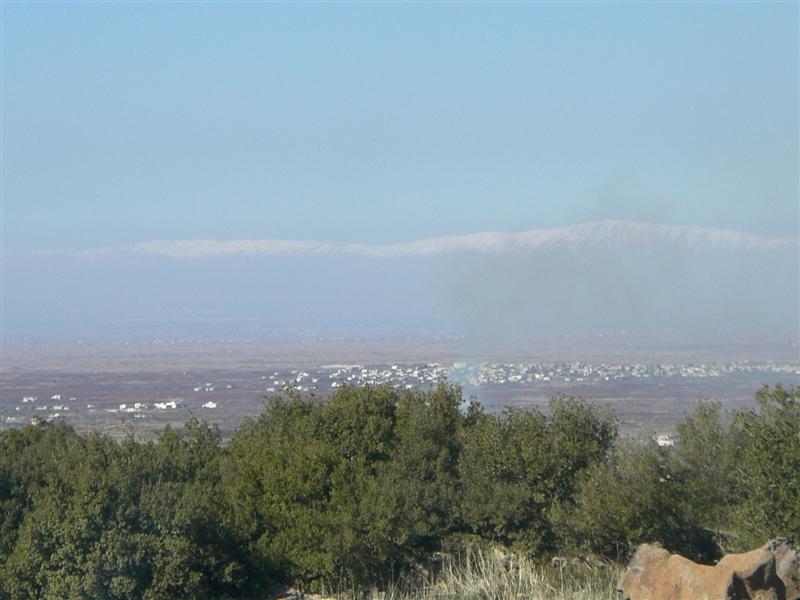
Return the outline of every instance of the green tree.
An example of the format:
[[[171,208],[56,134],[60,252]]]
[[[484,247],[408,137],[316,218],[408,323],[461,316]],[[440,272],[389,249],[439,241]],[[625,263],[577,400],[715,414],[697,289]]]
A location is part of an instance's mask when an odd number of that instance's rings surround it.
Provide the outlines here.
[[[687,503],[687,476],[685,471],[676,470],[669,448],[659,448],[655,442],[640,440],[619,445],[609,461],[593,465],[580,482],[575,500],[575,508],[560,515],[559,527],[563,538],[572,548],[587,550],[617,561],[626,560],[633,547],[641,543],[659,541],[668,549],[696,560],[707,560],[714,557],[717,552],[712,536],[695,518],[695,513]]]
[[[83,437],[61,426],[40,425],[42,432],[23,432],[46,447],[27,446],[34,457],[44,452],[49,460],[37,468],[42,475],[28,487],[29,501],[20,521],[18,535],[0,573],[1,588],[8,598],[178,598],[193,597],[228,598],[238,595],[249,583],[240,550],[241,544],[226,520],[226,511],[219,494],[219,435],[216,430],[193,421],[188,424],[182,437],[168,428],[155,443],[139,443],[130,438],[120,444],[95,434]]]
[[[297,397],[270,400],[262,416],[242,427],[229,446],[229,494],[236,498],[235,520],[250,535],[250,548],[267,564],[271,564],[279,576],[289,580],[366,583],[382,581],[436,548],[444,535],[453,527],[457,494],[461,389],[444,384],[429,392],[397,391],[389,387],[340,388],[327,404]]]
[[[467,530],[482,537],[515,545],[537,554],[555,551],[558,543],[553,525],[554,513],[571,505],[580,474],[589,467],[605,459],[616,438],[616,428],[613,418],[578,398],[560,397],[551,401],[549,418],[537,410],[510,410],[499,416],[476,414],[472,425],[465,430],[465,440],[460,462],[461,482],[463,488],[462,511]]]
[[[746,491],[738,472],[743,449],[747,440],[732,415],[723,413],[719,401],[700,400],[692,413],[687,415],[677,426],[677,438],[674,450],[670,453],[673,469],[684,483],[682,501],[692,520],[711,533],[720,549],[724,551],[741,548],[736,546],[735,539],[737,535],[735,511],[744,498]]]
[[[800,386],[785,388],[779,385],[773,388],[763,387],[756,395],[758,411],[740,411],[736,422],[747,439],[736,471],[746,492],[746,496],[737,515],[741,524],[740,546],[759,545],[771,537],[790,536],[800,538]]]

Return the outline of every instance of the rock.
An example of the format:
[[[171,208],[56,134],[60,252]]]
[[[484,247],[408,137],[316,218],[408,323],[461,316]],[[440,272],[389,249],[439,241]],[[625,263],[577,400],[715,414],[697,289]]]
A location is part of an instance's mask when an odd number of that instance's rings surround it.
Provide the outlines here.
[[[775,540],[767,545],[774,554],[776,559],[778,576],[782,579],[786,587],[786,594],[787,600],[800,600],[800,553],[796,548],[794,539],[787,538]]]
[[[644,544],[638,548],[620,581],[619,587],[623,600],[798,600],[800,596],[795,579],[798,571],[798,555],[792,546],[791,540],[775,540],[760,548],[747,553],[725,555],[716,566],[701,565],[676,554],[671,554],[658,545]]]

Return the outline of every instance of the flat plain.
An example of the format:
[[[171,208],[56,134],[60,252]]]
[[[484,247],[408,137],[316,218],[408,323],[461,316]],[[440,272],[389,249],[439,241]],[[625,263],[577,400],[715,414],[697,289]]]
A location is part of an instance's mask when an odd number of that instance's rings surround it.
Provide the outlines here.
[[[729,409],[755,406],[754,394],[762,385],[799,385],[800,371],[796,344],[730,344],[724,340],[703,344],[678,343],[654,353],[648,340],[604,339],[515,340],[485,345],[480,354],[460,339],[444,336],[421,339],[329,339],[197,342],[174,340],[135,343],[5,344],[0,385],[0,428],[21,427],[35,420],[63,420],[79,431],[97,431],[119,437],[132,434],[138,438],[150,438],[167,425],[179,426],[192,416],[218,424],[225,439],[247,418],[261,413],[265,399],[291,390],[325,399],[341,385],[389,385],[408,389],[429,387],[446,378],[463,386],[465,400],[476,398],[488,411],[533,407],[546,411],[550,397],[575,394],[614,411],[624,435],[672,433],[677,422],[702,398],[713,398]]]

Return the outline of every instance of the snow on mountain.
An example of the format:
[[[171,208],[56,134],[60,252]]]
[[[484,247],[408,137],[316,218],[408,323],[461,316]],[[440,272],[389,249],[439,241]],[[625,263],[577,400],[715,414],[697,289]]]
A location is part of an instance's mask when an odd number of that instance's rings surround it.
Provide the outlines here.
[[[530,230],[516,233],[490,232],[431,238],[395,244],[333,244],[309,241],[273,240],[238,240],[226,241],[204,240],[154,241],[137,244],[127,250],[136,254],[157,255],[175,258],[197,258],[213,256],[258,255],[335,254],[368,256],[382,258],[447,255],[462,253],[528,253],[546,249],[617,248],[663,248],[674,247],[688,249],[784,249],[797,247],[797,240],[766,238],[753,234],[729,230],[687,226],[676,226],[624,221],[603,221],[560,228]]]
[[[563,228],[507,233],[490,232],[427,239],[397,244],[333,244],[308,241],[254,240],[215,241],[211,240],[155,241],[132,246],[69,254],[17,256],[4,262],[6,289],[4,300],[5,328],[30,336],[37,323],[59,323],[78,331],[102,331],[121,323],[126,335],[135,335],[140,321],[164,331],[201,332],[212,323],[224,331],[228,322],[245,322],[260,327],[334,327],[350,331],[366,331],[371,327],[457,331],[483,341],[484,337],[569,331],[690,332],[742,332],[797,337],[800,315],[798,283],[800,257],[797,240],[777,240],[734,231],[619,221],[606,221]],[[180,324],[194,318],[195,329]]]

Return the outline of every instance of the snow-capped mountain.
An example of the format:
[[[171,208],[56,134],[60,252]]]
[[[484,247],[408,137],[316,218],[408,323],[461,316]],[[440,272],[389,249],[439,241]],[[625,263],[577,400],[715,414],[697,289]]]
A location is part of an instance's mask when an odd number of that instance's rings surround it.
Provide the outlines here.
[[[342,254],[390,258],[401,257],[450,255],[460,253],[521,253],[560,248],[578,250],[582,248],[627,247],[632,249],[662,247],[724,249],[780,249],[797,247],[797,240],[773,239],[736,231],[689,226],[676,226],[624,221],[602,221],[561,228],[537,229],[520,232],[485,232],[455,236],[438,237],[393,244],[335,244],[311,241],[273,240],[236,240],[226,241],[204,240],[154,241],[137,244],[125,250],[139,254],[168,256],[174,258],[195,258],[213,256],[252,255]],[[100,251],[87,251],[91,254],[104,253]]]
[[[178,322],[192,321],[198,329],[212,321],[223,331],[229,322],[246,322],[248,327],[301,327],[334,326],[342,330],[378,327],[443,329],[487,335],[498,334],[596,330],[776,333],[796,338],[800,316],[800,257],[797,240],[772,239],[735,231],[619,221],[606,221],[556,229],[541,229],[514,233],[490,232],[389,244],[342,244],[278,240],[202,240],[146,242],[132,246],[58,255],[23,256],[5,260],[4,331],[23,330],[50,319],[85,331],[93,322],[101,330],[113,322],[137,331],[137,322],[148,321],[167,331]]]

